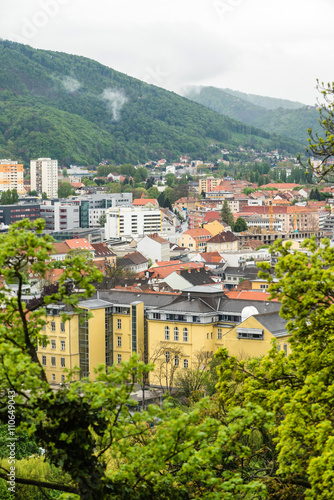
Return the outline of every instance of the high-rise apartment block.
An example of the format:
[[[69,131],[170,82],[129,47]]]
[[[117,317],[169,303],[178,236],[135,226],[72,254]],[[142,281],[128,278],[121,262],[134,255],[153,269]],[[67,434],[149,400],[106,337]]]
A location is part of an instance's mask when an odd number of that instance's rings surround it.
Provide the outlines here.
[[[23,181],[23,164],[20,164],[16,161],[12,161],[8,159],[0,159],[0,192],[16,189],[19,194],[24,194],[25,192]]]
[[[37,191],[40,195],[44,192],[50,197],[57,197],[58,193],[58,160],[53,160],[50,158],[38,158],[40,159],[30,161],[31,189],[33,191]]]

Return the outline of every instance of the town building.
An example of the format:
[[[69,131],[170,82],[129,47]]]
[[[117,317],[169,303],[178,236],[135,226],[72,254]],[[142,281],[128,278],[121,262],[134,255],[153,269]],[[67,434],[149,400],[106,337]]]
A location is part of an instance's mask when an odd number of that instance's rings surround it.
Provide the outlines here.
[[[58,160],[53,160],[50,158],[38,158],[40,159],[30,161],[31,190],[36,191],[41,195],[42,193],[46,193],[48,197],[58,197]]]
[[[8,159],[0,159],[0,193],[9,190],[16,190],[18,194],[26,194],[26,191],[24,187],[23,172],[23,164],[20,164],[16,161],[12,161]]]
[[[219,233],[212,237],[207,241],[207,251],[210,252],[237,251],[238,249],[238,245],[239,239],[230,231],[225,231]]]
[[[26,218],[30,220],[34,220],[40,217],[40,205],[36,203],[19,203],[12,205],[0,205],[0,224],[10,225],[21,220]]]
[[[79,207],[73,204],[65,202],[57,202],[46,200],[40,205],[40,215],[45,221],[45,229],[49,231],[60,231],[70,229],[79,228],[80,224]]]
[[[180,294],[131,292],[115,290],[106,291],[100,290],[97,297],[79,302],[80,316],[77,311],[66,310],[65,305],[51,305],[47,307],[46,323],[43,332],[49,341],[40,343],[38,347],[38,355],[49,381],[58,384],[65,382],[66,370],[78,367],[81,371],[72,379],[87,377],[94,380],[96,376],[94,368],[103,363],[106,367],[128,360],[132,354],[137,353],[146,362],[154,361],[156,367],[149,375],[148,382],[152,385],[163,387],[170,384],[164,378],[172,364],[179,370],[191,369],[195,363],[197,353],[204,352],[211,356],[221,347],[228,347],[231,353],[243,354],[243,356],[261,356],[271,348],[271,339],[277,338],[285,344],[287,337],[282,321],[274,315],[281,309],[279,302],[254,299],[233,299],[214,286],[197,286],[186,289]],[[62,312],[67,312],[69,318],[64,322]],[[250,292],[256,295],[261,294],[266,299],[265,292]],[[272,312],[272,316],[264,316]]]
[[[170,243],[156,233],[154,234],[148,235],[141,239],[137,243],[137,250],[153,262],[158,261],[170,261]]]
[[[158,233],[161,231],[161,213],[158,209],[142,207],[121,207],[119,208],[109,208],[106,213],[105,235],[107,240],[111,238],[142,237],[149,234]]]

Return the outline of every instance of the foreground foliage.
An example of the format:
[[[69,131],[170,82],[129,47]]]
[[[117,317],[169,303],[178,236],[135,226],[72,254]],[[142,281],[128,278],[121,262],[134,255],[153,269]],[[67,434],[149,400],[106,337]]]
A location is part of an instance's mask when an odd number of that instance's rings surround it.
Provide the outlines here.
[[[221,349],[216,358],[220,374],[217,394],[209,398],[193,398],[186,412],[167,400],[162,409],[152,406],[145,412],[132,412],[131,393],[137,380],[141,380],[152,367],[140,362],[136,356],[126,363],[107,370],[102,366],[97,368],[97,381],[81,380],[67,384],[56,393],[51,390],[36,353],[37,342],[46,340],[42,334],[43,316],[47,305],[61,302],[75,309],[79,300],[90,296],[94,290],[90,281],[99,278],[99,273],[78,254],[65,262],[65,270],[57,287],[46,289],[40,298],[25,303],[22,294],[23,275],[26,268],[42,279],[51,265],[46,263],[51,246],[51,238],[41,236],[44,223],[24,221],[10,227],[9,234],[0,236],[0,268],[4,280],[15,279],[19,284],[17,296],[10,295],[4,284],[0,289],[0,299],[4,307],[0,312],[0,380],[2,397],[0,403],[1,423],[8,421],[7,390],[15,391],[15,415],[17,435],[26,432],[36,444],[46,450],[45,459],[24,457],[16,466],[17,493],[34,498],[32,491],[47,492],[50,498],[85,499],[209,499],[250,500],[269,498],[273,500],[304,499],[330,500],[334,488],[333,465],[333,431],[334,365],[333,328],[334,252],[326,241],[320,250],[312,240],[304,244],[308,253],[294,252],[277,242],[273,250],[282,255],[275,270],[280,281],[271,285],[272,294],[282,301],[282,315],[289,320],[288,329],[291,335],[292,354],[288,357],[274,348],[261,360],[240,361]],[[197,376],[182,382],[185,397],[195,389],[211,386],[211,377],[199,380]],[[2,453],[0,478],[7,479],[6,454]],[[0,491],[6,499],[6,483],[0,480]],[[34,464],[40,475],[33,474]]]

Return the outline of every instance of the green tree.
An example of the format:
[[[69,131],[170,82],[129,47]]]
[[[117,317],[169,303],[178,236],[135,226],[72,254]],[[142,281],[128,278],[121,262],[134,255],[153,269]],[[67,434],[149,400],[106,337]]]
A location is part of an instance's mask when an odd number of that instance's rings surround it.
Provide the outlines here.
[[[240,217],[238,217],[234,225],[234,226],[233,230],[236,232],[246,231],[248,228],[247,224],[244,218]]]
[[[271,283],[270,287],[271,297],[279,299],[282,304],[280,315],[287,321],[286,327],[290,335],[291,353],[287,356],[274,345],[269,354],[260,360],[241,361],[222,350],[219,355],[221,360],[219,390],[223,406],[229,414],[239,413],[239,426],[251,419],[258,435],[258,465],[261,469],[261,479],[266,486],[270,498],[300,498],[328,500],[332,498],[334,483],[332,446],[334,426],[332,417],[334,382],[334,369],[332,361],[334,354],[334,335],[332,326],[334,317],[333,292],[334,284],[334,249],[330,247],[330,240],[323,240],[321,248],[316,245],[315,238],[304,242],[302,246],[305,252],[291,251],[291,242],[283,246],[281,241],[276,242],[272,249],[279,258],[275,271],[278,282],[268,276],[269,264],[262,264],[262,277],[266,276]],[[241,441],[247,438],[247,432],[241,432],[240,437]]]
[[[234,219],[233,214],[230,209],[228,203],[229,202],[225,199],[222,207],[221,214],[222,221],[229,225],[233,231],[234,223]]]
[[[106,223],[107,219],[105,211],[104,213],[102,213],[98,220],[98,225],[99,223],[100,227],[104,227]]]
[[[12,189],[14,190],[9,190],[2,192],[1,197],[1,204],[4,205],[9,205],[17,203],[19,199],[18,194],[16,189]]]
[[[177,180],[175,175],[171,173],[168,173],[166,176],[166,182],[168,187],[171,187],[177,183]]]
[[[45,192],[43,192],[42,195],[42,200],[46,200],[48,197],[47,193]]]
[[[64,182],[63,183],[59,183],[58,188],[58,197],[61,198],[66,198],[70,196],[75,195],[75,191],[70,182]]]

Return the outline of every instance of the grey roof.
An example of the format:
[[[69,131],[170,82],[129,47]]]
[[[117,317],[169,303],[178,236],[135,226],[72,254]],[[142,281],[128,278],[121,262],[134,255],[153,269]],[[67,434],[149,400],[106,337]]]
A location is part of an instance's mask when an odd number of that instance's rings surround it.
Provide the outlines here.
[[[102,308],[106,307],[111,306],[111,303],[104,300],[99,299],[95,298],[97,299],[91,299],[84,301],[80,301],[78,305],[80,307],[90,309],[95,309]]]
[[[179,296],[170,304],[163,306],[158,306],[159,310],[166,310],[175,312],[186,313],[212,313],[213,311],[212,307],[208,306],[204,301],[199,298],[190,298],[190,299],[180,296]]]
[[[211,276],[207,271],[202,268],[201,269],[195,270],[194,271],[190,270],[190,272],[186,269],[180,270],[180,275],[185,279],[191,284],[195,286],[198,285],[210,284],[213,283]]]
[[[135,301],[143,301],[145,306],[150,308],[159,307],[169,304],[174,300],[176,296],[175,294],[161,293],[151,293],[135,292],[131,292],[116,290],[99,290],[99,297],[114,304],[127,305]]]
[[[258,321],[276,337],[280,337],[283,336],[288,335],[286,328],[287,321],[281,317],[277,311],[275,312],[271,312],[263,314],[259,314],[254,316]]]
[[[254,306],[260,314],[270,312],[279,311],[282,305],[278,302],[272,301],[273,302],[268,301],[264,301],[237,299],[227,299],[222,300],[219,306],[219,311],[224,313],[228,312],[235,313],[241,313],[244,308],[248,306]]]

